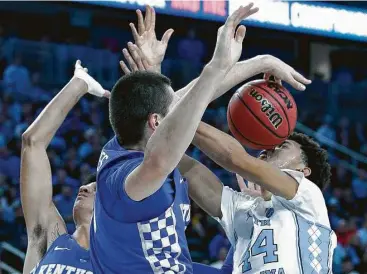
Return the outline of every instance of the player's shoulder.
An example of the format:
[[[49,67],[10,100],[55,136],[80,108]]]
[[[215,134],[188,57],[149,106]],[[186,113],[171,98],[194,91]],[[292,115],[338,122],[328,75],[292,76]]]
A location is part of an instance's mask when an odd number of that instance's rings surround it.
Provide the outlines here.
[[[330,226],[328,218],[327,209],[324,197],[322,192],[320,188],[314,183],[310,180],[301,172],[293,170],[284,169],[283,171],[294,178],[299,184],[296,195],[293,199],[289,200],[281,199],[278,196],[276,200],[279,200],[283,206],[294,211],[298,215],[300,215],[306,219],[310,221],[319,223],[324,225],[328,227]]]
[[[287,169],[282,169],[283,173],[284,172],[296,180],[299,185],[298,188],[296,196],[300,194],[307,194],[309,193],[315,195],[315,197],[322,198],[323,201],[323,195],[321,190],[317,185],[304,175],[304,173],[299,171]]]

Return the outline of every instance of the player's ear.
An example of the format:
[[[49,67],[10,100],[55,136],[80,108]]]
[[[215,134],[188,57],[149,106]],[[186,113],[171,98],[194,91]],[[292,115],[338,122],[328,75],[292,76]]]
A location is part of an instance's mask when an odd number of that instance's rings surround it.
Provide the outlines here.
[[[303,172],[305,177],[307,177],[311,175],[311,169],[309,167],[305,167],[302,171]]]
[[[148,126],[153,130],[154,130],[159,126],[160,120],[159,114],[155,113],[150,115],[149,114],[148,122]]]

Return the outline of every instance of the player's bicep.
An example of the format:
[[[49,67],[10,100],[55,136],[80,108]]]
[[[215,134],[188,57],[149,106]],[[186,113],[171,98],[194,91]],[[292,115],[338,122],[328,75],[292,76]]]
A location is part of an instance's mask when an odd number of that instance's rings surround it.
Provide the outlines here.
[[[284,172],[278,168],[262,160],[256,158],[249,155],[244,151],[240,151],[233,157],[235,169],[233,171],[238,174],[242,177],[249,181],[253,182],[263,187],[274,194],[282,197],[288,199],[292,199],[296,195],[298,187],[297,181],[291,176]]]
[[[29,146],[25,145],[22,147],[21,168],[20,181],[22,206],[25,218],[27,229],[32,231],[36,225],[41,225],[42,228],[46,228],[50,222],[49,217],[54,215],[54,211],[55,209],[52,200],[52,193],[51,170],[45,147],[37,146]]]
[[[221,182],[216,175],[212,172],[205,166],[199,162],[186,155],[184,155],[180,162],[178,167],[182,175],[187,179],[189,186],[189,194],[196,204],[197,204],[205,211],[212,216],[221,218],[222,215],[221,210],[221,198],[223,187]]]
[[[130,198],[135,201],[140,201],[152,195],[160,189],[165,181],[168,175],[165,169],[161,169],[152,159],[144,159],[141,163],[135,166],[129,173],[123,183],[124,190],[128,196]]]

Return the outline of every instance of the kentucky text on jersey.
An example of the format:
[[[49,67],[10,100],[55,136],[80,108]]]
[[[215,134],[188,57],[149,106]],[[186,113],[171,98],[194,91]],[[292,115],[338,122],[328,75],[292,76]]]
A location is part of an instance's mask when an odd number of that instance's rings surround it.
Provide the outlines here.
[[[65,234],[58,237],[51,245],[43,258],[31,272],[31,274],[93,274],[92,267],[89,256],[89,251],[81,247],[70,234]]]
[[[87,269],[76,268],[72,266],[60,264],[50,264],[48,265],[43,265],[36,271],[38,272],[33,272],[31,273],[40,274],[93,274],[93,272],[91,271],[85,270]]]
[[[94,211],[91,228],[91,260],[95,273],[128,273],[133,274],[148,273],[192,273],[192,264],[185,236],[185,230],[190,220],[190,206],[187,183],[181,176],[178,170],[174,170],[168,177],[161,188],[154,194],[139,202],[134,201],[127,196],[123,185],[126,178],[142,161],[144,156],[143,152],[125,150],[118,143],[117,139],[113,138],[105,146],[101,154],[98,165],[97,184],[97,190]]]

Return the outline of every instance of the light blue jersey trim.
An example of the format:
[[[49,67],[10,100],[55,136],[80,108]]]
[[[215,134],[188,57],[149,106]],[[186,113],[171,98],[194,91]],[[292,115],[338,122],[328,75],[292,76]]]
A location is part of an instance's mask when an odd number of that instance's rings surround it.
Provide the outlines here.
[[[324,226],[307,220],[297,215],[296,217],[299,233],[298,243],[300,251],[300,257],[303,273],[317,274],[324,273],[326,274],[330,272],[329,264],[331,243],[331,233],[333,233],[331,229]]]

